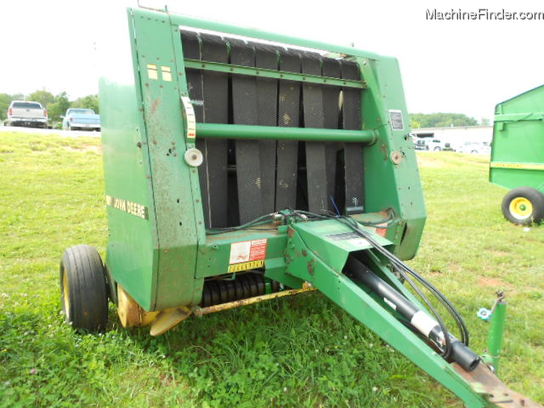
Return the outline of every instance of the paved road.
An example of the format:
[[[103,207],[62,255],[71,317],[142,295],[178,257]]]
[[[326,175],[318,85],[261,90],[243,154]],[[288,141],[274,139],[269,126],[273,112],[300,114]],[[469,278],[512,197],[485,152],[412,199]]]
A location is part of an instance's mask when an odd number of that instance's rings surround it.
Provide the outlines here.
[[[73,131],[54,129],[46,129],[34,128],[20,127],[0,126],[0,132],[4,131],[25,133],[40,134],[46,135],[49,134],[54,134],[69,137],[78,137],[82,136],[95,137],[100,137],[100,132],[90,131],[78,131],[80,130]]]

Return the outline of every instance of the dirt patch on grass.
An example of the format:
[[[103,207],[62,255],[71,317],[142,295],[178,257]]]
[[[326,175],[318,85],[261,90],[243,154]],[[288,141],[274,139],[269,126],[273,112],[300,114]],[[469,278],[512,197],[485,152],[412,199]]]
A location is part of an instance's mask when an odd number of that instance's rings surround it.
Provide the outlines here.
[[[484,287],[495,287],[497,288],[508,287],[511,285],[498,278],[484,277],[480,277],[478,281],[479,286]]]

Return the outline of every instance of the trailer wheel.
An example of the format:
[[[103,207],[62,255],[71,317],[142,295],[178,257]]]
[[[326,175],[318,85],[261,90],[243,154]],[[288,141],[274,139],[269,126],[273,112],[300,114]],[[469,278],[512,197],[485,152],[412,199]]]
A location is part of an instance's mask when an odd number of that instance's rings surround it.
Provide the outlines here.
[[[66,321],[76,329],[96,332],[105,330],[108,318],[108,303],[105,270],[100,256],[95,248],[87,245],[79,245],[67,249],[64,253],[60,266],[60,282],[62,298],[62,305]]]
[[[534,223],[540,223],[544,217],[544,195],[536,189],[529,187],[519,187],[508,192],[505,196],[502,202],[502,211],[504,216],[512,223],[520,225],[528,225]]]

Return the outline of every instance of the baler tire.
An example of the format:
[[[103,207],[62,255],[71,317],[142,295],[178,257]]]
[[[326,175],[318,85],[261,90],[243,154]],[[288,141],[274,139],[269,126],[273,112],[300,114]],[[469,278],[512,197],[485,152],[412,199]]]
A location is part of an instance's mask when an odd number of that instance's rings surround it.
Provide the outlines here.
[[[540,223],[544,218],[544,194],[534,188],[528,187],[520,187],[511,190],[506,194],[502,202],[501,209],[506,219],[515,224],[520,225],[530,225],[534,223]]]
[[[105,269],[99,254],[95,248],[87,245],[79,245],[67,249],[64,253],[60,266],[60,282],[62,298],[62,305],[66,321],[79,331],[100,332],[106,329],[108,318],[108,302]]]

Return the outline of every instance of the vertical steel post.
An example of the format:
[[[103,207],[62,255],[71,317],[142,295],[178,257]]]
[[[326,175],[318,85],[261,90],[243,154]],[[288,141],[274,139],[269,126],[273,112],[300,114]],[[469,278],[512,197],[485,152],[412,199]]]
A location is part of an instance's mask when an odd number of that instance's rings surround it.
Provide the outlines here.
[[[488,340],[488,353],[489,361],[495,369],[495,373],[498,373],[500,356],[503,343],[504,332],[506,317],[506,308],[507,304],[502,296],[497,301],[491,317],[491,325]]]

